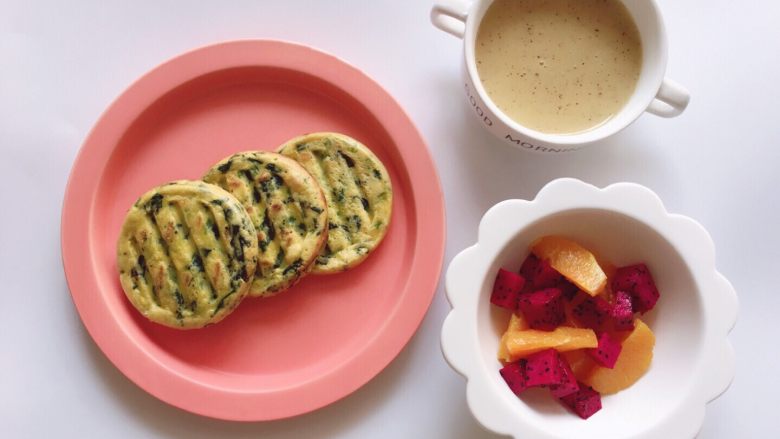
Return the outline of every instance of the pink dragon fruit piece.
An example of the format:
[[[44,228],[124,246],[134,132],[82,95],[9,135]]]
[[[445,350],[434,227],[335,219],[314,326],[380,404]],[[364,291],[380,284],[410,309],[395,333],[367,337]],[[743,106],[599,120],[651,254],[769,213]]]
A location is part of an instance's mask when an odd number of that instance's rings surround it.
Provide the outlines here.
[[[621,343],[605,332],[599,335],[597,348],[587,350],[587,353],[600,365],[613,370],[622,349]]]
[[[575,376],[568,362],[561,356],[559,356],[559,365],[562,375],[561,384],[550,386],[550,391],[554,397],[559,398],[569,395],[578,391],[579,389],[579,385]]]
[[[602,408],[601,395],[590,387],[580,383],[579,384],[580,389],[576,392],[570,394],[559,399],[563,404],[583,419],[587,419],[597,412]]]
[[[547,260],[541,260],[538,264],[535,271],[533,279],[533,285],[534,289],[541,289],[553,287],[557,285],[564,280],[563,276],[551,266]]]
[[[533,254],[529,254],[523,263],[520,269],[520,274],[524,276],[527,281],[526,288],[526,292],[547,288],[554,287],[564,280],[563,276],[550,266],[549,262],[541,260]]]
[[[559,385],[563,382],[563,373],[560,366],[560,356],[555,349],[550,349],[533,354],[528,357],[525,364],[525,369],[526,387],[535,387]]]
[[[514,311],[516,309],[519,296],[526,282],[525,278],[519,274],[500,268],[495,280],[490,300],[494,305]]]
[[[516,395],[520,395],[523,391],[527,389],[525,374],[525,368],[524,366],[525,360],[520,360],[520,361],[506,365],[499,372],[509,387]]]
[[[538,258],[533,254],[529,254],[522,264],[520,270],[520,274],[527,279],[529,287],[532,284],[534,275],[540,262]]]
[[[566,300],[571,301],[576,295],[579,291],[579,289],[576,285],[564,278],[555,286],[555,287],[561,290],[563,296]]]
[[[534,329],[538,329],[548,331],[552,331],[564,322],[565,316],[561,291],[556,288],[549,288],[528,293],[521,294],[517,304],[518,308],[526,318],[530,327]]]
[[[612,307],[608,302],[599,296],[589,297],[585,300],[574,307],[572,311],[575,317],[582,326],[598,331],[602,331],[610,318]]]
[[[611,310],[611,316],[613,320],[614,328],[617,331],[630,331],[634,329],[634,316],[630,294],[623,291],[618,291],[614,297],[614,303]]]
[[[643,314],[653,309],[660,296],[659,292],[655,284],[652,275],[644,263],[618,268],[612,280],[612,291],[626,291],[632,296],[632,306],[634,311]]]

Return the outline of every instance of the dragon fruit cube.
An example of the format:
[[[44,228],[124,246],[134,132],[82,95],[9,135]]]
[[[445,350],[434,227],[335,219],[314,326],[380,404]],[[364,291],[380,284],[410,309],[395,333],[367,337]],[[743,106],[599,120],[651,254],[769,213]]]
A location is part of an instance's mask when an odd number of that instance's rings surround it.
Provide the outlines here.
[[[520,395],[523,391],[527,389],[525,374],[524,360],[520,360],[519,362],[511,363],[502,368],[499,372],[509,387],[516,395]]]
[[[579,389],[579,385],[575,376],[569,364],[561,355],[559,358],[559,365],[562,375],[561,383],[557,385],[550,385],[550,391],[554,397],[559,398],[569,395],[578,391]]]
[[[552,331],[563,323],[565,319],[565,315],[561,290],[555,288],[546,288],[548,289],[538,290],[531,293],[524,293],[520,295],[517,306],[518,310],[525,316],[531,328],[548,331]]]
[[[494,305],[514,311],[517,307],[517,303],[520,293],[526,282],[525,278],[519,274],[500,268],[495,280],[490,300]]]
[[[634,329],[634,315],[630,293],[619,291],[615,294],[611,312],[611,316],[613,320],[614,329],[617,331],[630,331]]]
[[[598,331],[602,331],[609,320],[612,308],[608,302],[599,296],[589,297],[585,300],[574,307],[572,311],[575,317],[582,326]]]
[[[545,386],[560,385],[563,380],[563,373],[560,366],[560,354],[554,349],[547,349],[547,350],[536,353],[528,357],[525,364],[525,369],[526,387],[540,387]]]
[[[599,335],[597,348],[592,349],[588,349],[587,353],[600,365],[613,370],[622,349],[621,343],[610,335],[611,334],[605,332]]]
[[[580,389],[576,392],[570,394],[561,398],[560,401],[567,407],[583,419],[587,419],[597,412],[602,408],[601,398],[600,394],[588,386],[579,383]]]
[[[629,266],[618,268],[612,280],[612,291],[626,291],[632,296],[632,306],[634,311],[643,314],[653,309],[660,296],[652,276],[649,270],[645,264],[638,264]]]
[[[530,254],[523,263],[520,269],[520,274],[524,276],[527,280],[526,291],[542,289],[554,287],[566,279],[558,272],[545,260],[541,260],[533,254]]]

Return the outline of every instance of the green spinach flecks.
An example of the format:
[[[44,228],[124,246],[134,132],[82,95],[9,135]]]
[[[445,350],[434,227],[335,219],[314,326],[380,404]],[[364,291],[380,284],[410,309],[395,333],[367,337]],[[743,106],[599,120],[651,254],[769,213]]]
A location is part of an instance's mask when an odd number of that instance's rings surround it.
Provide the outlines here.
[[[179,290],[175,290],[174,293],[175,300],[176,302],[178,307],[182,307],[184,304],[184,300],[183,296]]]
[[[204,270],[203,262],[200,255],[196,253],[194,253],[190,265],[192,268],[197,270],[201,272],[205,271]]]
[[[146,205],[146,212],[153,215],[156,215],[162,207],[163,197],[161,194],[154,194],[149,200]]]
[[[272,190],[270,182],[270,180],[263,180],[265,181],[261,181],[260,185],[262,192],[266,194],[266,195],[270,195],[271,190]]]
[[[338,153],[345,161],[348,167],[353,168],[355,165],[355,161],[349,156],[341,151],[338,151]]]
[[[352,225],[355,231],[360,231],[362,227],[362,222],[359,216],[355,215],[352,215],[349,219],[349,221]]]
[[[229,171],[232,165],[232,160],[228,160],[228,161],[218,167],[218,171],[224,174],[225,173]]]
[[[336,202],[340,204],[344,202],[345,198],[344,189],[342,188],[335,189],[335,187],[332,191],[332,196]]]
[[[143,254],[140,254],[137,259],[137,264],[140,268],[140,276],[145,276],[147,268],[145,258]]]
[[[283,272],[283,276],[288,276],[292,274],[297,274],[303,263],[302,259],[298,258],[300,259],[297,259],[288,266]]]
[[[275,228],[271,220],[268,209],[266,209],[264,214],[263,221],[262,225],[265,230],[266,234],[266,240],[269,242],[275,239],[276,232]]]
[[[281,265],[284,260],[285,253],[284,252],[281,248],[277,254],[273,268],[276,269],[280,268]]]
[[[232,295],[236,292],[232,292],[228,294],[224,296],[223,296],[217,304],[213,312],[212,311],[212,316],[213,316],[224,307],[225,303],[225,301]]]
[[[219,229],[215,222],[210,219],[209,218],[206,222],[206,226],[210,229],[215,238],[219,239],[220,234],[219,233]]]
[[[279,174],[281,171],[276,165],[272,163],[268,163],[266,166],[266,170],[267,169],[271,172],[277,174]]]
[[[236,225],[231,225],[231,245],[233,249],[233,253],[235,257],[239,262],[243,264],[245,260],[244,253],[244,249],[247,245],[246,239],[241,235],[240,230],[241,232],[240,226]]]

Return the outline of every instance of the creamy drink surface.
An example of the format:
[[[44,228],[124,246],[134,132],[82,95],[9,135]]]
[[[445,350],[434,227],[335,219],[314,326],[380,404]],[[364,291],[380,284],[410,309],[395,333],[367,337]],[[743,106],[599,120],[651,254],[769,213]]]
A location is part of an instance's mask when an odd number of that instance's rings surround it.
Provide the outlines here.
[[[479,77],[488,95],[503,113],[523,126],[546,133],[573,134],[597,127],[619,112],[633,94],[642,67],[642,45],[637,27],[624,5],[619,0],[496,0],[489,7],[480,25],[476,41],[475,54]]]

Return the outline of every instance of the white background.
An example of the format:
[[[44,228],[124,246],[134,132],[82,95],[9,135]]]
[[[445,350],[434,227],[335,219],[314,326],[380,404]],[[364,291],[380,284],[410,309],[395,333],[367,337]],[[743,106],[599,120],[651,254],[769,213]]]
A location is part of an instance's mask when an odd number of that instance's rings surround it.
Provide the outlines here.
[[[309,44],[347,59],[382,84],[406,109],[425,137],[439,167],[448,213],[448,238],[445,265],[458,251],[474,242],[479,218],[494,203],[509,198],[531,198],[548,180],[569,175],[601,186],[624,180],[646,184],[660,195],[669,210],[696,218],[710,231],[718,249],[718,267],[735,285],[741,301],[740,319],[731,337],[738,357],[737,376],[729,392],[709,406],[701,438],[765,437],[777,432],[778,356],[778,283],[780,204],[780,3],[776,1],[660,0],[670,39],[669,75],[689,88],[694,98],[685,115],[668,121],[647,115],[606,145],[564,157],[541,157],[507,148],[484,132],[466,105],[459,77],[461,43],[429,25],[430,1],[137,1],[1,1],[0,8],[0,295],[3,305],[0,323],[0,437],[185,437],[492,438],[472,418],[466,406],[464,381],[447,367],[439,351],[439,329],[449,308],[441,285],[421,328],[403,352],[385,371],[350,397],[314,413],[285,421],[251,424],[221,422],[188,414],[156,400],[127,380],[106,359],[85,332],[70,299],[60,263],[59,226],[61,202],[69,169],[81,143],[104,108],[135,78],[170,57],[194,47],[223,40],[248,37],[285,39]]]

